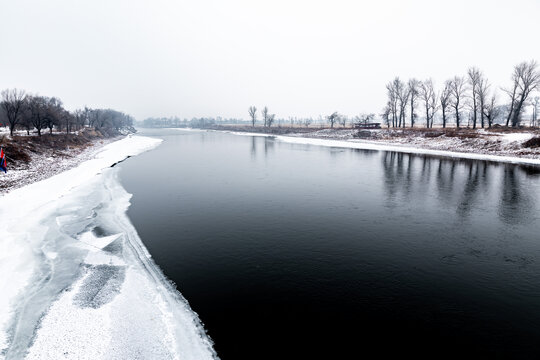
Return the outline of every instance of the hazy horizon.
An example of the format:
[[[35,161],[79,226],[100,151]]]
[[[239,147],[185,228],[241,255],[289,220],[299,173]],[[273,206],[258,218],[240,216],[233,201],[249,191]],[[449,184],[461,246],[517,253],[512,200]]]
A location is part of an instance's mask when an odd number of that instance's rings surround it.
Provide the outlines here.
[[[333,1],[201,1],[193,2],[164,0],[152,1],[79,1],[55,0],[46,2],[23,0],[15,2],[2,2],[0,16],[3,54],[0,58],[0,89],[17,87],[32,93],[60,97],[69,111],[84,106],[117,109],[128,113],[141,120],[147,117],[176,116],[183,118],[213,116],[248,118],[247,108],[252,104],[260,108],[267,105],[278,118],[326,115],[334,111],[351,116],[364,112],[380,112],[386,101],[385,84],[394,77],[424,79],[432,76],[438,88],[446,78],[464,74],[470,66],[478,66],[496,88],[509,84],[513,66],[522,61],[540,60],[540,49],[538,45],[540,2],[534,0],[454,2],[418,0],[409,1],[389,0],[377,2]],[[499,90],[499,100],[505,99]]]

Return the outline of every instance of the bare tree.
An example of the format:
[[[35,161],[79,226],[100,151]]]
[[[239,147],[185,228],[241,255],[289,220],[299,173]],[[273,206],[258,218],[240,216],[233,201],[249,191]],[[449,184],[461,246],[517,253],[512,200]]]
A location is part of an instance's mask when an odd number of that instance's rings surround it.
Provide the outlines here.
[[[53,130],[54,126],[60,126],[62,113],[64,111],[61,100],[55,97],[47,99],[46,109],[46,113],[45,122],[46,126],[49,130],[51,135]]]
[[[335,123],[339,120],[340,114],[339,116],[338,112],[335,112],[328,116],[327,115],[327,119],[331,126],[331,128],[333,128]]]
[[[500,112],[499,108],[496,104],[496,94],[493,94],[489,102],[486,102],[484,107],[483,110],[483,114],[484,114],[486,118],[488,123],[488,127],[491,128],[493,124],[495,118],[499,116]]]
[[[75,110],[74,114],[75,120],[76,130],[80,130],[80,129],[84,128],[85,125],[87,120],[87,115],[86,108],[84,109],[79,109]]]
[[[452,80],[447,80],[441,93],[440,94],[439,98],[440,106],[442,113],[442,124],[443,128],[446,128],[447,121],[447,117],[446,115],[447,109],[451,104],[452,84]]]
[[[513,86],[511,91],[505,90],[511,98],[510,111],[507,120],[507,126],[510,119],[511,119],[512,127],[518,126],[520,122],[520,117],[527,99],[532,92],[540,87],[540,73],[536,61],[532,60],[533,61],[520,63],[514,67],[514,72],[512,76]]]
[[[266,105],[262,110],[261,112],[262,114],[264,125],[265,128],[267,125],[268,115],[269,117],[268,109]]]
[[[267,126],[270,127],[271,127],[275,120],[275,114],[272,114],[267,116]]]
[[[433,125],[433,119],[438,107],[437,102],[437,96],[435,92],[433,82],[431,78],[420,83],[418,92],[419,96],[423,103],[425,108],[426,122],[426,127],[430,129]]]
[[[420,85],[420,81],[414,78],[413,78],[408,81],[408,91],[410,104],[411,118],[411,128],[414,127],[415,113],[414,113],[417,97],[418,99],[420,88],[419,90]]]
[[[396,85],[396,80],[400,80],[397,78],[393,81],[389,82],[386,86],[388,98],[387,108],[388,108],[389,115],[391,115],[392,121],[392,127],[396,127],[397,123],[398,105],[398,101]]]
[[[42,96],[27,96],[27,103],[30,111],[32,124],[36,129],[38,133],[38,136],[41,136],[41,130],[46,128],[47,111],[47,107],[48,99]]]
[[[460,112],[462,111],[464,104],[464,99],[466,91],[466,83],[463,77],[456,76],[452,79],[450,88],[451,92],[451,106],[453,107],[456,121],[456,127],[459,128],[460,126]]]
[[[485,107],[488,101],[488,93],[490,85],[486,77],[482,74],[481,75],[478,86],[478,96],[479,104],[481,119],[481,127],[484,128],[485,126]]]
[[[360,124],[365,125],[373,121],[375,117],[375,114],[371,113],[369,114],[362,114],[355,116],[356,123]]]
[[[29,107],[29,97],[27,96],[24,100],[24,102],[21,113],[21,119],[19,123],[26,131],[28,136],[29,134],[30,136],[30,132],[33,128],[32,119],[32,114]]]
[[[540,97],[536,96],[533,100],[533,104],[532,102],[533,107],[533,111],[531,121],[531,125],[532,127],[536,127],[537,126],[538,118],[538,111],[540,103]]]
[[[23,90],[11,89],[7,89],[1,92],[2,98],[1,105],[5,112],[8,122],[10,131],[10,135],[13,136],[13,133],[16,126],[22,119],[22,115],[24,103],[26,95]]]
[[[405,127],[406,123],[406,108],[408,101],[410,93],[408,88],[398,77],[394,81],[394,87],[396,94],[398,102],[398,110],[399,108],[398,117],[398,127]]]
[[[479,95],[478,95],[480,83],[482,75],[479,69],[475,67],[471,67],[468,71],[468,81],[470,85],[472,90],[471,105],[472,116],[473,122],[473,129],[476,129],[477,121],[478,107]]]
[[[257,110],[255,106],[250,106],[248,110],[249,114],[251,118],[253,128],[255,126],[256,118],[256,112]]]
[[[343,127],[345,127],[348,120],[348,117],[345,115],[341,115],[343,116],[340,116],[338,120],[340,125]]]
[[[384,124],[386,124],[389,129],[390,126],[390,122],[391,122],[390,118],[391,112],[391,107],[389,102],[383,109],[382,113],[379,115],[382,117]]]

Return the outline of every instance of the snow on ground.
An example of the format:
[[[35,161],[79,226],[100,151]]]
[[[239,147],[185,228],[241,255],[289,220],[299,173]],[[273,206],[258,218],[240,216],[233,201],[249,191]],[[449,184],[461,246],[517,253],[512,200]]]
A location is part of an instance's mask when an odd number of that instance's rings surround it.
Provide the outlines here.
[[[527,164],[540,165],[540,158],[533,159],[531,158],[523,158],[508,156],[504,156],[476,153],[428,149],[417,147],[410,147],[358,140],[353,140],[347,141],[298,137],[280,136],[276,136],[277,140],[282,142],[312,145],[347,148],[375,150],[390,151],[438,156],[473,159],[521,164]]]
[[[0,240],[0,286],[0,358],[15,359],[110,359],[145,358],[176,359],[210,359],[216,357],[210,339],[205,335],[196,315],[191,310],[184,299],[166,279],[151,259],[126,214],[130,197],[122,187],[117,177],[118,168],[109,168],[115,163],[157,146],[161,140],[138,136],[130,136],[105,146],[93,158],[68,171],[12,191],[0,198],[0,214],[3,230]]]
[[[482,129],[465,136],[448,136],[442,133],[432,137],[426,136],[420,131],[413,131],[409,129],[405,132],[396,129],[364,130],[365,138],[354,137],[359,131],[354,129],[322,129],[308,133],[293,133],[286,135],[279,135],[243,132],[229,132],[236,135],[273,137],[279,141],[322,146],[391,151],[458,158],[463,158],[522,164],[540,165],[540,148],[524,148],[522,143],[538,135],[532,132],[516,132],[506,133],[492,132]]]
[[[67,151],[62,153],[48,152],[41,154],[31,154],[31,160],[29,163],[17,168],[8,160],[8,169],[7,173],[0,173],[0,181],[2,185],[0,189],[0,196],[12,190],[47,178],[70,169],[78,165],[84,161],[94,158],[98,152],[100,152],[104,146],[119,139],[117,138],[96,141],[93,145],[82,149],[78,148],[72,148]]]
[[[502,134],[501,137],[504,141],[510,143],[515,142],[519,142],[521,143],[531,139],[534,135],[535,134],[526,132],[527,133],[510,133]]]
[[[104,169],[121,160],[156,146],[160,141],[156,139],[133,136],[128,137],[105,146],[96,154],[94,159],[84,162],[80,166],[64,172],[45,180],[14,190],[0,198],[0,215],[3,231],[0,241],[0,271],[3,275],[0,279],[0,288],[2,292],[0,299],[0,349],[6,348],[6,326],[12,314],[10,305],[25,287],[34,271],[34,248],[30,245],[33,234],[26,232],[28,224],[39,218],[39,209],[45,205],[65,195],[73,188]]]

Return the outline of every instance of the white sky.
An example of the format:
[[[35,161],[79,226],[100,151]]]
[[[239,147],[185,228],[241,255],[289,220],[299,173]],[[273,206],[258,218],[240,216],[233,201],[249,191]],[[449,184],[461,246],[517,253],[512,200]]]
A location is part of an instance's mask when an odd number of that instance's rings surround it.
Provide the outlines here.
[[[395,76],[424,79],[431,76],[439,87],[445,79],[457,74],[464,75],[469,66],[478,66],[497,87],[507,85],[514,65],[525,60],[540,59],[540,0],[459,0],[455,1],[415,0],[326,1],[288,0],[257,1],[177,0],[0,0],[0,89],[15,87],[43,95],[60,97],[70,110],[83,106],[112,108],[130,113],[140,120],[149,116],[174,116],[186,117],[215,116],[248,118],[247,109],[251,104],[261,108],[266,104],[278,118],[326,115],[334,111],[349,115],[365,112],[379,113],[386,100],[385,84]]]

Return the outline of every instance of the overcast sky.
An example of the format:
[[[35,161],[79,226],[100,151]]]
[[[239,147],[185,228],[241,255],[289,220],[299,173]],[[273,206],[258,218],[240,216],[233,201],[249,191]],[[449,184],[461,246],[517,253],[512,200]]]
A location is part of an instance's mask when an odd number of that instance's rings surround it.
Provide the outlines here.
[[[60,97],[70,110],[87,105],[91,107],[108,107],[127,112],[141,120],[149,116],[179,116],[183,118],[214,116],[248,118],[247,109],[251,104],[260,107],[267,105],[278,118],[326,115],[334,111],[349,115],[365,112],[379,112],[385,103],[385,84],[395,76],[424,79],[431,76],[439,87],[445,79],[457,74],[464,75],[469,66],[478,66],[496,86],[507,85],[514,65],[525,60],[540,59],[540,0],[466,0],[448,1],[426,0],[315,1],[275,0],[268,1],[156,0],[0,0],[0,89],[15,87],[43,95]]]

